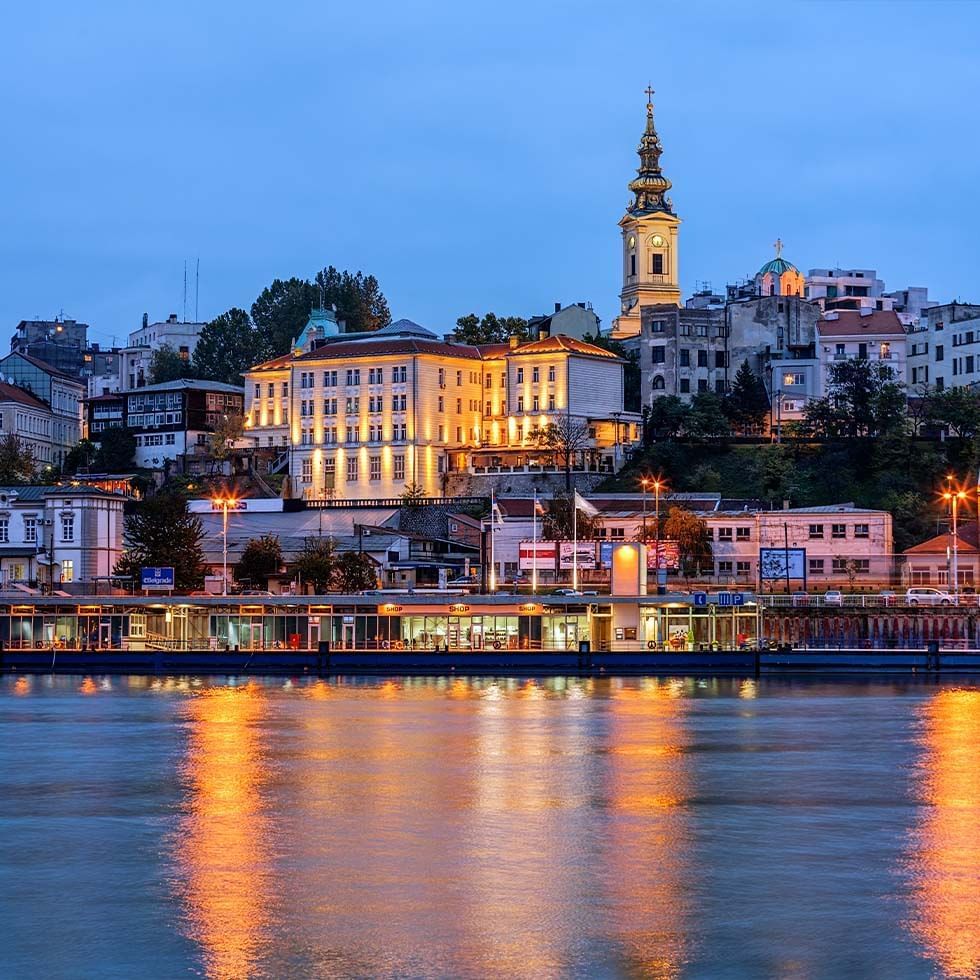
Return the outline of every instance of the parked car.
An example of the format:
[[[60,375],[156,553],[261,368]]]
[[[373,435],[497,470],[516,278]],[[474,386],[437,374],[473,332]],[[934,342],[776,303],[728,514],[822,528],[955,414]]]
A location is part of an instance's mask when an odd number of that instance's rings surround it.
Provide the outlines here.
[[[464,575],[455,579],[448,583],[449,588],[473,588],[479,585],[479,578],[475,575]]]
[[[808,606],[811,601],[811,597],[807,592],[799,591],[793,594],[792,599],[792,605],[797,607],[802,606]]]
[[[578,590],[570,588],[558,588],[553,590],[551,594],[555,596],[582,596],[584,593]]]
[[[926,587],[912,587],[906,591],[906,604],[910,606],[923,605],[952,605],[956,603],[956,599],[952,594],[938,589]]]
[[[823,601],[825,606],[843,606],[843,595],[841,591],[837,590],[829,590],[824,594]]]
[[[272,592],[267,590],[253,589],[243,589],[238,594],[242,596],[261,597],[269,597],[274,596]]]

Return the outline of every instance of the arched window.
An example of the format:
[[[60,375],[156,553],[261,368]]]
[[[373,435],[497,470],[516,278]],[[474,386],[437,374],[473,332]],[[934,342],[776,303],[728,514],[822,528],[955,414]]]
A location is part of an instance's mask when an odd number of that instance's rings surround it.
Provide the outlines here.
[[[653,377],[652,386],[653,391],[660,391],[665,390],[665,378],[661,375],[657,375]]]
[[[636,274],[636,256],[635,252],[631,252],[629,256],[629,275],[634,278]]]

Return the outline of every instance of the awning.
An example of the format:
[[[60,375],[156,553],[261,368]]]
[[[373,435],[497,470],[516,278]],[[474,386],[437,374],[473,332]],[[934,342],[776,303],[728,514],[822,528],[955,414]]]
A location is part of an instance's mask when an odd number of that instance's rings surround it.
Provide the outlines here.
[[[11,547],[9,548],[0,548],[0,561],[4,558],[11,558],[34,557],[37,555],[37,549],[32,547]]]

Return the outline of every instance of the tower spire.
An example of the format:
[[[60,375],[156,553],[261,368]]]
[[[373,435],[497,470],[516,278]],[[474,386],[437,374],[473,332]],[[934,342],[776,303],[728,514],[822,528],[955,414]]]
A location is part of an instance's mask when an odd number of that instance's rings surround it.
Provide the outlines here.
[[[654,124],[653,88],[649,84],[645,90],[646,98],[646,127],[637,150],[640,162],[636,178],[629,183],[629,190],[634,194],[628,209],[629,214],[645,214],[659,211],[673,214],[671,201],[666,195],[673,184],[663,175],[660,165],[660,159],[663,149]]]

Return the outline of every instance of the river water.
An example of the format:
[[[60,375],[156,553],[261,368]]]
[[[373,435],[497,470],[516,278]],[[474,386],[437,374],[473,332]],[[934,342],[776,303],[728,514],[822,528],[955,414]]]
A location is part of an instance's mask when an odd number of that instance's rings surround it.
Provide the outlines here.
[[[508,679],[276,680],[8,677],[0,680],[0,971],[4,978],[267,977],[974,977],[980,975],[980,688],[972,683],[859,683],[662,679],[525,681]]]

